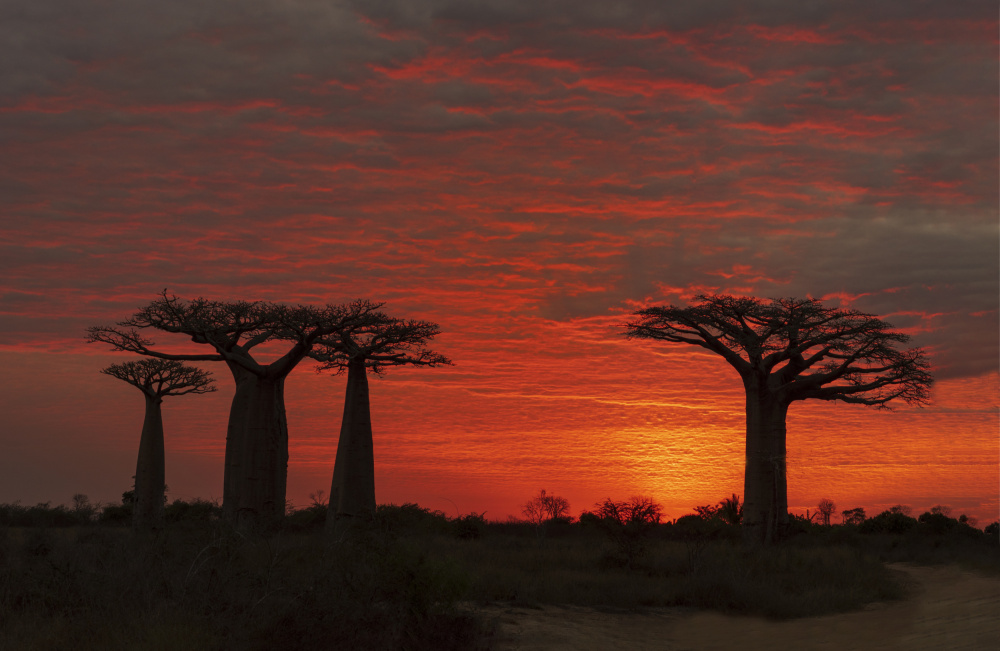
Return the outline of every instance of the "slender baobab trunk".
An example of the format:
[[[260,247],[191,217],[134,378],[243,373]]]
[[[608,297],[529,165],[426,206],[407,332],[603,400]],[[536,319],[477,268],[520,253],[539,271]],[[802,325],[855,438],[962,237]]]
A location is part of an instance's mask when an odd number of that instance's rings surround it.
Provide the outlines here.
[[[788,402],[752,381],[746,381],[746,462],[745,475],[743,529],[745,542],[750,545],[771,544],[783,534],[788,525],[786,464],[785,445]]]
[[[366,372],[366,360],[362,357],[350,359],[348,367],[348,378],[344,411],[336,457],[328,510],[326,529],[327,534],[337,536],[349,523],[373,519],[375,513],[374,458],[368,382]]]
[[[162,526],[164,518],[165,468],[164,439],[161,406],[162,398],[145,394],[145,416],[141,435],[135,475],[135,487],[132,523],[134,529],[154,529]]]
[[[288,457],[288,440],[286,416],[283,397],[284,375],[272,377],[267,374],[259,376],[233,363],[230,367],[236,382],[236,391],[232,403],[227,433],[223,497],[223,518],[241,529],[251,529],[276,523],[284,516]]]

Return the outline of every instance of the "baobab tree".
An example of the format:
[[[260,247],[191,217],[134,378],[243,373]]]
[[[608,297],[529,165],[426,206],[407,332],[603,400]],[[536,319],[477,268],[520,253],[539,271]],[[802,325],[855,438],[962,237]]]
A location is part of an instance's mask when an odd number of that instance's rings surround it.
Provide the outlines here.
[[[115,349],[160,359],[178,361],[222,361],[229,367],[236,385],[227,427],[223,497],[223,518],[241,528],[251,528],[272,523],[284,516],[288,455],[288,437],[284,398],[284,380],[306,356],[318,338],[366,323],[382,305],[360,300],[341,305],[311,306],[291,306],[261,301],[215,301],[199,298],[186,302],[164,291],[158,298],[115,326],[89,328],[89,341],[108,343]],[[213,351],[202,354],[167,352],[144,334],[148,329],[183,335]],[[254,357],[255,348],[268,342],[284,342],[291,345],[274,360],[266,363]]]
[[[135,487],[132,523],[134,529],[154,529],[162,526],[164,517],[165,473],[164,437],[161,406],[164,397],[215,392],[216,387],[210,373],[199,368],[185,365],[178,361],[155,359],[142,359],[109,365],[100,372],[126,382],[140,389],[145,397],[145,415],[141,434],[135,474]]]
[[[746,456],[743,527],[745,539],[751,544],[773,542],[788,525],[786,463],[786,415],[791,402],[812,399],[867,405],[886,410],[896,398],[919,406],[927,401],[932,380],[922,349],[897,349],[910,338],[873,315],[849,309],[828,308],[816,299],[764,299],[714,295],[696,297],[699,303],[690,307],[658,306],[635,311],[633,320],[623,324],[626,337],[695,345],[719,355],[736,370],[742,380],[746,396]]]
[[[402,365],[433,366],[452,364],[449,359],[426,348],[427,342],[439,333],[438,325],[430,322],[398,319],[381,315],[356,327],[343,329],[336,335],[320,339],[309,355],[321,363],[317,370],[332,370],[339,374],[347,372],[346,395],[328,507],[326,531],[329,536],[337,536],[353,521],[367,521],[375,516],[374,462],[373,439],[367,371],[380,375],[389,367]]]

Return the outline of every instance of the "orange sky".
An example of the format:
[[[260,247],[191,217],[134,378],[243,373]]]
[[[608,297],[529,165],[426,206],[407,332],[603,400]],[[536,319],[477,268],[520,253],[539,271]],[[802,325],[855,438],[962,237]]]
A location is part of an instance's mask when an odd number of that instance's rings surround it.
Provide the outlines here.
[[[243,2],[206,11],[186,0],[140,13],[126,2],[81,11],[70,1],[13,13],[1,22],[0,69],[0,358],[7,372],[0,380],[0,501],[65,502],[77,491],[107,501],[129,488],[143,405],[137,390],[96,372],[122,357],[82,342],[85,327],[122,319],[166,287],[180,296],[321,303],[363,298],[386,301],[388,313],[440,323],[435,348],[455,360],[454,368],[392,370],[372,384],[378,499],[504,518],[541,488],[569,498],[575,514],[602,498],[653,494],[672,518],[743,489],[742,394],[734,371],[707,353],[622,339],[615,325],[643,304],[682,303],[701,292],[817,298],[881,315],[928,349],[938,379],[931,406],[884,413],[842,404],[794,404],[789,419],[789,502],[799,512],[828,496],[840,509],[908,504],[918,511],[940,503],[989,521],[997,518],[1000,484],[998,430],[998,54],[995,4],[841,3],[755,12],[742,4],[611,9],[605,2],[580,2],[556,13],[531,2],[498,2],[474,8],[463,2]],[[166,400],[167,480],[173,497],[220,497],[225,421],[233,386],[218,367],[220,393]],[[345,381],[302,367],[286,387],[291,447],[289,497],[302,506],[313,489],[329,490]]]

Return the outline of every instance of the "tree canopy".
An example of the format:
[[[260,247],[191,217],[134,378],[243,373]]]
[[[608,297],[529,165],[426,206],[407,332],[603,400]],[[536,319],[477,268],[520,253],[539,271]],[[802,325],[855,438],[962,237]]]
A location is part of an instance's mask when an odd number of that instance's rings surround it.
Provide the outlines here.
[[[189,394],[202,394],[216,391],[217,387],[210,372],[173,360],[151,359],[140,359],[110,365],[99,372],[124,381],[140,389],[146,395],[156,398]]]
[[[835,400],[884,408],[895,398],[914,404],[926,404],[932,380],[924,351],[919,348],[899,350],[897,346],[908,342],[910,338],[876,316],[855,310],[826,307],[817,299],[764,299],[719,295],[701,295],[695,298],[701,303],[690,307],[661,306],[645,308],[634,313],[635,318],[625,324],[627,337],[696,345],[720,355],[742,375],[767,374],[769,387],[791,401],[810,399]]]
[[[429,366],[450,365],[451,361],[445,356],[430,350],[426,346],[429,340],[441,333],[438,324],[425,321],[399,319],[379,313],[366,321],[343,328],[334,335],[320,338],[309,355],[321,363],[317,370],[332,370],[337,373],[342,373],[348,369],[352,359],[363,359],[366,368],[377,374],[382,374],[387,367],[405,365]]]

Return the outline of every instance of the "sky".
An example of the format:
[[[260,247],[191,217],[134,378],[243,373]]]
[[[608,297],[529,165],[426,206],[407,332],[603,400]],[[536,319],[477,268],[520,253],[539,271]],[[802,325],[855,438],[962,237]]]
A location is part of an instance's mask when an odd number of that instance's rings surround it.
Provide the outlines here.
[[[181,297],[315,304],[384,300],[386,313],[441,324],[433,348],[454,360],[454,367],[391,369],[371,386],[378,500],[504,519],[541,489],[568,498],[574,516],[606,497],[653,496],[671,519],[742,490],[744,406],[740,379],[721,359],[700,349],[624,339],[620,324],[644,305],[686,305],[701,293],[811,298],[883,317],[926,349],[936,381],[930,405],[883,412],[840,403],[795,403],[788,418],[789,507],[798,514],[827,497],[841,510],[861,506],[871,514],[901,502],[919,512],[939,503],[987,522],[997,519],[1000,467],[998,136],[998,17],[995,2],[644,2],[255,0],[157,3],[11,0],[0,5],[0,482],[0,501],[68,503],[75,492],[110,502],[131,486],[144,405],[138,390],[97,371],[129,357],[85,342],[85,328],[124,319],[165,289]],[[220,381],[217,394],[168,398],[164,403],[169,498],[221,498],[222,457],[232,381],[224,367],[208,365]],[[288,378],[289,499],[299,507],[330,486],[346,381],[303,364]]]

